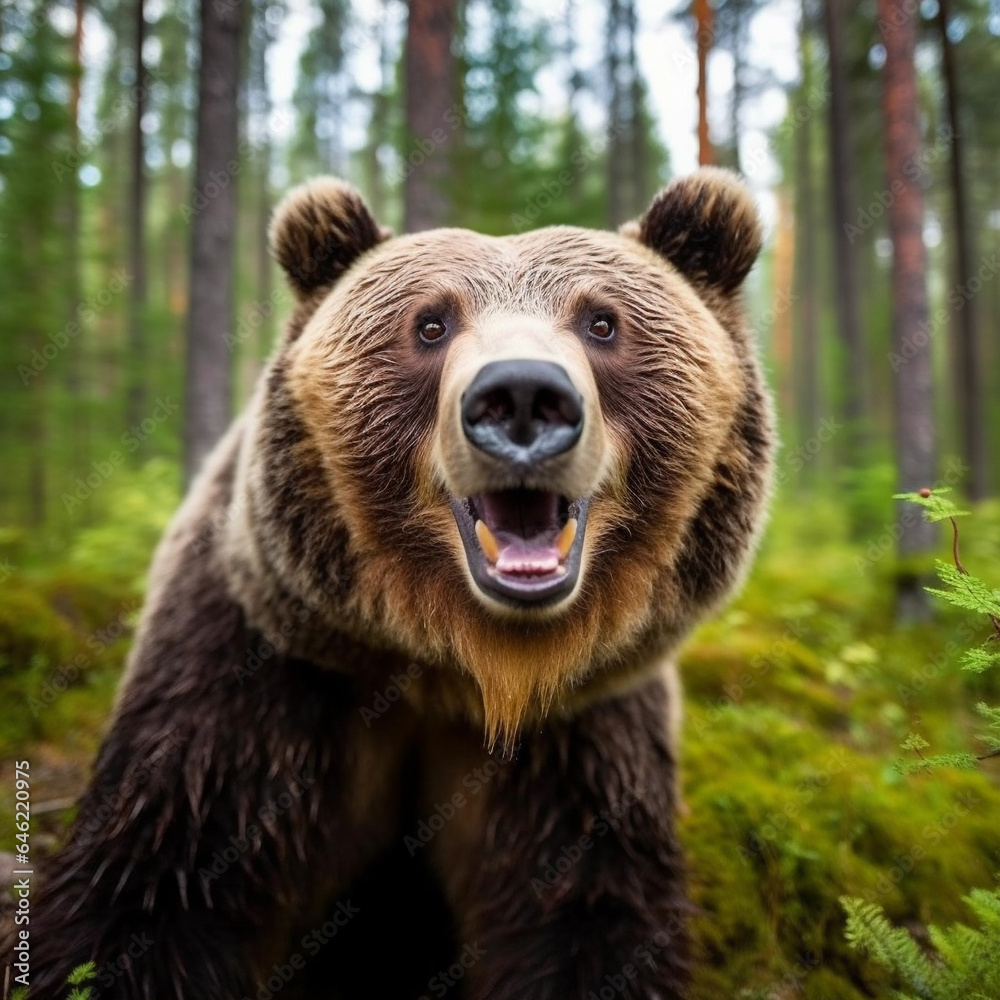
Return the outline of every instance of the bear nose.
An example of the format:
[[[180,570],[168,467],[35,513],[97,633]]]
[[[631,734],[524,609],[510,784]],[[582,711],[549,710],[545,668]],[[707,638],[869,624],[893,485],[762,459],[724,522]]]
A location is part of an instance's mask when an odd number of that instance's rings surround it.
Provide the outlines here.
[[[580,437],[583,425],[582,398],[564,369],[556,363],[534,360],[509,360],[489,363],[480,370],[464,395],[461,404],[463,430],[469,441],[477,448],[497,458],[516,464],[527,464],[561,454],[572,448]]]

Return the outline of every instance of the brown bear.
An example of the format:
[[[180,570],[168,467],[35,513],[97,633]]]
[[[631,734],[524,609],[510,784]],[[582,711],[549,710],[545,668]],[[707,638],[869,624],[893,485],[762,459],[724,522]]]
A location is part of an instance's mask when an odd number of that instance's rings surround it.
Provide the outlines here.
[[[66,845],[53,860],[31,914],[31,997],[55,1000],[75,965],[93,959],[99,996],[220,1000],[299,996],[495,1000],[585,1000],[607,996],[663,1000],[683,995],[686,965],[682,863],[674,831],[677,693],[671,657],[692,625],[731,591],[745,570],[765,513],[773,439],[771,412],[739,291],[761,247],[761,228],[751,199],[735,177],[711,168],[665,187],[642,218],[613,234],[560,226],[500,239],[451,228],[392,238],[349,185],[327,178],[294,190],[275,213],[271,246],[296,295],[296,310],[249,407],[212,454],[157,551],[142,622],[110,729]]]

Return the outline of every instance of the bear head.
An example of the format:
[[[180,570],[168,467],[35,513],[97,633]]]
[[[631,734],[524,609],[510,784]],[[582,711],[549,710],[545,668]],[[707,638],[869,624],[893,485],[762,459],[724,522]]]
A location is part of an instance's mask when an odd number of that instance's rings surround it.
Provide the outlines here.
[[[498,239],[455,228],[395,237],[378,225],[355,189],[335,179],[321,178],[294,190],[277,209],[271,231],[272,249],[294,292],[296,310],[252,407],[240,464],[240,518],[254,555],[243,559],[243,580],[269,580],[271,607],[291,595],[317,610],[310,627],[313,645],[324,643],[316,628],[395,651],[476,681],[487,731],[502,734],[585,691],[641,675],[739,580],[753,546],[766,507],[772,447],[771,413],[739,293],[761,247],[761,229],[751,197],[732,174],[710,168],[665,187],[642,217],[614,233],[559,226]]]

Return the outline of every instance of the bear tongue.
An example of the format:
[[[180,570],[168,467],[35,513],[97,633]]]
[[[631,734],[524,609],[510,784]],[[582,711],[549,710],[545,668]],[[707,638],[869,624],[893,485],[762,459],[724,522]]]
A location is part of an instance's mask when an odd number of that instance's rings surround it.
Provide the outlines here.
[[[556,572],[560,565],[560,554],[555,544],[543,537],[530,540],[497,532],[496,537],[499,548],[499,555],[495,564],[497,572],[514,575],[544,575]]]

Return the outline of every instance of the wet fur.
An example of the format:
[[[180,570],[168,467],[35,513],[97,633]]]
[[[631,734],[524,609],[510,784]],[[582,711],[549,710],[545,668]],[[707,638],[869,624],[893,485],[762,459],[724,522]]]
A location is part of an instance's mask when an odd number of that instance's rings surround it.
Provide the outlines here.
[[[390,240],[349,186],[325,179],[290,194],[272,228],[273,248],[299,298],[296,312],[250,406],[215,452],[158,550],[143,619],[115,716],[68,843],[53,861],[32,915],[32,998],[61,998],[64,977],[80,961],[115,962],[135,931],[155,941],[101,996],[213,998],[248,997],[330,906],[354,893],[373,901],[332,947],[297,977],[282,995],[412,997],[424,992],[434,962],[475,939],[487,952],[462,981],[469,1000],[582,1000],[631,962],[639,969],[620,996],[648,999],[682,996],[685,964],[681,862],[672,827],[677,806],[672,653],[696,620],[731,592],[745,570],[766,508],[773,435],[770,410],[737,291],[761,244],[759,223],[744,190],[726,174],[706,172],[672,186],[619,235],[560,227],[500,240],[452,229]],[[445,351],[421,350],[410,332],[423,309],[447,309],[460,331],[501,315],[528,314],[573,338],[581,310],[611,302],[622,326],[617,348],[575,353],[591,368],[606,428],[609,465],[591,509],[582,586],[567,610],[542,620],[497,618],[471,591],[433,448]],[[625,813],[557,885],[538,894],[531,883],[542,867],[624,801]],[[404,839],[449,796],[465,789],[466,803],[430,844],[402,854]],[[364,712],[408,668],[413,678],[404,696],[374,720]],[[204,875],[213,858],[243,835],[247,847],[218,879]],[[302,792],[264,823],[260,809],[294,785]],[[473,795],[467,776],[488,760],[499,770]],[[386,948],[399,953],[402,973],[387,981]],[[648,943],[665,932],[670,942],[651,953]]]

